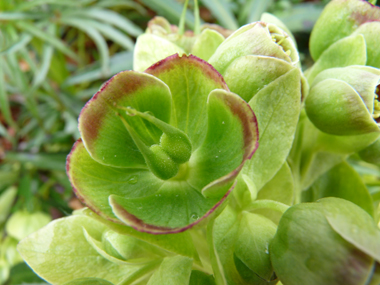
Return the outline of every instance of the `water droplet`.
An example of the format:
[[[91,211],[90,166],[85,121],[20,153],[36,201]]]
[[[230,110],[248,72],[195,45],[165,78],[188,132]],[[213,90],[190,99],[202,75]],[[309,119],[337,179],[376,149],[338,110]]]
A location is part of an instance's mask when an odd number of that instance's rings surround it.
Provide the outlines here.
[[[147,111],[143,113],[153,116],[154,116],[153,112],[149,111]]]
[[[218,156],[215,157],[218,158]]]
[[[103,161],[105,159],[103,156]]]
[[[357,226],[353,226],[352,231],[355,235],[358,231],[358,230]]]
[[[268,254],[269,254],[269,250],[268,247],[269,249],[269,244],[267,243],[265,247],[265,253]]]
[[[222,124],[225,124],[224,120],[223,122],[222,120]]]
[[[138,181],[138,177],[135,175],[134,175],[130,177],[127,181],[129,184],[136,184]]]
[[[199,215],[198,214],[194,212],[195,213],[193,213],[190,215],[191,219],[195,220],[199,219]]]
[[[114,155],[115,158],[117,155]]]
[[[221,151],[222,150],[219,150],[219,154]]]
[[[161,195],[162,194],[157,195],[160,197]]]
[[[267,249],[265,249],[265,253],[268,254],[269,254],[269,250]]]
[[[177,198],[179,195],[176,195]]]
[[[142,209],[142,207],[138,207],[138,209]]]

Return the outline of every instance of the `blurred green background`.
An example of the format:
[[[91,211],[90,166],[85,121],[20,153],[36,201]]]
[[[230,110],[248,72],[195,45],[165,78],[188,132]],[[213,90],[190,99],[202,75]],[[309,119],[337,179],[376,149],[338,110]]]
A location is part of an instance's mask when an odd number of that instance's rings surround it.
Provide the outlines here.
[[[134,43],[137,36],[143,33],[149,20],[156,15],[164,16],[173,24],[178,24],[184,1],[175,0],[0,0],[0,284],[46,284],[33,273],[22,260],[15,249],[18,241],[54,219],[71,214],[73,210],[83,207],[73,194],[65,172],[65,160],[75,140],[79,138],[77,127],[77,118],[86,101],[97,91],[103,82],[119,71],[132,69]],[[226,28],[234,30],[247,23],[258,20],[263,12],[270,12],[280,18],[295,35],[304,68],[313,64],[308,53],[308,41],[311,29],[327,1],[267,0],[200,0],[200,15],[204,22],[216,23]],[[358,162],[353,158],[352,163],[363,176],[373,193],[379,192],[379,168]],[[186,21],[187,28],[192,29],[194,22],[194,16],[188,11]]]

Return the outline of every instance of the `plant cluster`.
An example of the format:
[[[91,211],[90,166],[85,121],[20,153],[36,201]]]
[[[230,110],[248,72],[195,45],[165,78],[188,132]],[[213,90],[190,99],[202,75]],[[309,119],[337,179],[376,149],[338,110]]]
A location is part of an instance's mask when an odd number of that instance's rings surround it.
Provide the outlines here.
[[[250,284],[378,284],[380,280],[379,196],[376,189],[368,188],[359,174],[361,166],[377,165],[380,161],[380,133],[378,124],[380,113],[380,52],[378,48],[380,27],[380,9],[368,2],[357,0],[333,0],[326,7],[313,28],[310,41],[310,52],[315,62],[308,70],[302,71],[299,52],[293,36],[285,24],[273,15],[264,13],[258,21],[247,24],[234,31],[210,24],[201,24],[196,0],[194,7],[194,31],[185,31],[186,4],[178,27],[170,24],[165,18],[156,17],[151,20],[145,33],[138,36],[133,55],[133,70],[119,72],[101,86],[79,113],[79,137],[66,160],[67,175],[77,197],[88,207],[74,212],[72,216],[55,220],[31,235],[6,227],[11,237],[22,240],[17,247],[24,259],[37,274],[52,284]],[[8,202],[14,199],[15,190],[11,187],[0,199]],[[101,47],[95,35],[94,39],[101,55]]]

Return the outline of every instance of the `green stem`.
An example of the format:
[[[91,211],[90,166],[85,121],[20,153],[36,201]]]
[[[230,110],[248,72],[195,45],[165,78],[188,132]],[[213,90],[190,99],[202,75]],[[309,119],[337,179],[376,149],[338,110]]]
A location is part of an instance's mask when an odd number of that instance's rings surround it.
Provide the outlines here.
[[[179,24],[178,34],[181,35],[183,35],[185,31],[185,24],[186,14],[188,3],[190,1],[186,0],[184,4],[184,6],[181,16]]]
[[[200,18],[199,11],[198,0],[194,0],[194,13],[195,21],[194,34],[196,35],[200,34]]]
[[[269,209],[280,212],[280,213],[284,213],[290,206],[277,201],[271,200],[256,200],[246,207],[245,211],[252,211],[256,209],[260,209],[264,208]]]

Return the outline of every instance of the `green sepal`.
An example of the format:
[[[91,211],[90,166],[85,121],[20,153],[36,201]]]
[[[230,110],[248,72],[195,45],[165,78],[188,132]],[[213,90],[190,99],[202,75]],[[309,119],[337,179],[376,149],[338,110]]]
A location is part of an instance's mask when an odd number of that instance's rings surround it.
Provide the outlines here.
[[[256,115],[259,125],[260,135],[259,144],[260,146],[251,160],[246,163],[243,169],[243,173],[249,176],[255,184],[258,190],[268,182],[283,165],[287,157],[292,145],[299,117],[301,105],[300,80],[300,71],[297,69],[293,69],[270,83],[252,98],[249,103]]]
[[[154,116],[164,122],[168,122],[170,118],[171,102],[171,94],[167,85],[158,79],[150,75],[133,71],[125,71],[119,73],[114,76],[104,84],[99,92],[95,94],[91,100],[83,108],[79,117],[79,128],[82,139],[88,151],[93,159],[102,164],[111,166],[128,168],[133,167],[141,168],[146,166],[144,159],[134,141],[119,116],[123,118],[139,136],[144,143],[149,146],[158,143],[163,132],[152,124],[140,118],[134,118],[120,111],[120,107],[130,107],[142,112],[150,111]]]
[[[192,270],[190,277],[190,280],[189,285],[216,285],[213,275],[210,275],[198,270]]]
[[[322,71],[326,69],[337,67],[344,67],[352,65],[365,65],[367,60],[366,47],[366,43],[364,38],[362,34],[357,34],[342,39],[334,43],[326,49],[323,53],[314,64],[311,68],[306,71],[305,74],[310,84],[312,84],[315,77]]]
[[[97,278],[78,278],[80,279],[76,279],[63,284],[64,285],[89,285],[87,284],[96,285],[114,285],[114,284],[106,280]]]
[[[380,164],[380,139],[378,139],[373,143],[371,144],[367,147],[358,152],[360,158],[367,162],[378,165]]]
[[[374,211],[373,202],[367,188],[359,174],[346,162],[342,162],[335,166],[316,180],[308,190],[313,193],[313,201],[326,197],[335,197],[347,200],[357,205],[366,211],[369,215],[374,216]]]
[[[85,148],[81,140],[77,141],[68,157],[67,164],[67,173],[72,184],[75,193],[84,203],[94,211],[106,218],[117,222],[118,220],[114,215],[108,201],[109,196],[114,194],[131,197],[138,197],[151,195],[157,191],[164,182],[159,179],[147,169],[141,169],[119,168],[104,165],[93,160]]]
[[[206,61],[208,61],[218,47],[225,39],[223,35],[216,31],[211,29],[205,28],[201,33],[196,39],[192,48],[191,53],[192,54]]]
[[[21,241],[18,246],[18,250],[24,259],[35,272],[50,283],[59,285],[80,278],[97,278],[104,279],[113,283],[119,282],[126,275],[133,273],[136,269],[135,267],[123,266],[111,262],[99,255],[93,247],[89,244],[84,235],[83,228],[95,238],[100,240],[103,232],[106,228],[103,224],[89,217],[81,215],[76,215],[69,217],[56,220]]]
[[[343,215],[346,211],[347,202],[354,207],[347,207],[351,212],[350,216],[365,215],[370,220],[370,216],[359,207],[347,201],[336,198],[324,198],[318,203],[303,203],[290,207],[282,217],[277,232],[270,245],[270,253],[272,264],[277,275],[284,284],[308,284],[312,285],[325,284],[331,285],[340,284],[354,285],[365,284],[372,272],[374,261],[372,257],[366,254],[335,231],[331,225],[327,214],[324,205],[326,200],[331,202],[332,214],[342,219],[343,228],[350,224],[350,229],[362,222],[360,218],[352,223],[350,218],[344,219]],[[367,230],[359,233],[362,237],[366,237],[370,232],[379,231],[371,220],[371,224],[360,226]],[[380,244],[378,239],[376,243]]]
[[[192,264],[193,263],[191,259],[187,257],[181,256],[176,256],[172,257],[165,257],[160,266],[154,273],[146,285],[160,285],[164,284],[171,285],[179,285],[188,284],[190,279]]]
[[[312,87],[305,103],[306,112],[309,118],[317,128],[326,133],[334,135],[359,135],[374,132],[379,132],[379,128],[372,117],[372,112],[368,110],[366,106],[358,93],[354,88],[344,81],[339,79],[325,79]]]
[[[179,54],[181,55],[185,53],[185,50],[168,40],[157,35],[151,34],[143,34],[138,37],[134,49],[133,70],[139,71],[143,71],[148,68],[155,63],[165,58],[174,54]]]
[[[376,21],[370,22],[365,23],[359,26],[359,28],[352,34],[359,34],[363,35],[366,43],[367,53],[367,60],[366,65],[378,68],[380,68],[380,52],[378,48],[378,47],[380,43],[378,36],[380,33],[380,13],[379,11],[379,16]]]

